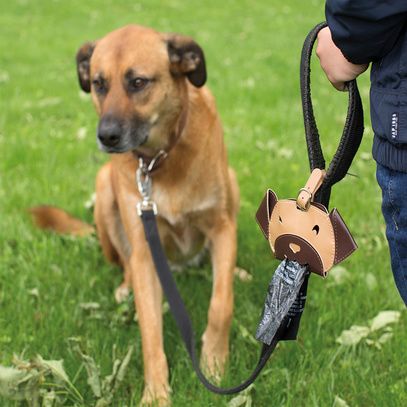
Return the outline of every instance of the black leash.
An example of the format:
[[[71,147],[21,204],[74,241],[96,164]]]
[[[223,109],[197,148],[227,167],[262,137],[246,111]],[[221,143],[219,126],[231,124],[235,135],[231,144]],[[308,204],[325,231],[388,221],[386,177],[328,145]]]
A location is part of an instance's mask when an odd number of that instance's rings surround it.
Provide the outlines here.
[[[360,145],[363,136],[364,126],[364,121],[363,108],[356,80],[347,83],[347,88],[349,96],[347,115],[342,135],[336,152],[330,164],[325,176],[324,181],[315,198],[314,202],[319,202],[328,208],[331,190],[333,185],[343,179],[347,172]],[[319,24],[309,33],[304,42],[301,56],[300,75],[300,82],[304,122],[310,167],[311,173],[315,168],[325,169],[325,161],[321,147],[320,138],[314,115],[311,96],[310,75],[310,62],[312,54],[312,50],[319,31],[327,26],[326,21]]]
[[[148,169],[141,160],[137,176],[140,191],[144,200],[138,204],[137,210],[143,223],[145,234],[159,279],[173,315],[197,375],[206,388],[215,393],[222,394],[233,394],[243,390],[253,383],[265,365],[280,340],[292,340],[296,339],[301,317],[305,304],[309,274],[306,276],[296,300],[287,315],[283,320],[270,345],[264,344],[261,351],[258,363],[249,378],[237,386],[228,388],[221,388],[209,382],[201,370],[196,352],[194,332],[190,318],[176,285],[175,281],[168,265],[167,259],[160,240],[156,221],[157,209],[154,202],[150,201],[151,185],[151,179]],[[327,206],[332,186],[344,177],[359,146],[363,133],[363,111],[356,81],[351,81],[348,86],[349,92],[349,106],[344,131],[337,151],[333,159],[316,200],[323,203]],[[325,164],[313,111],[310,90],[310,60],[314,43],[318,33],[327,23],[322,23],[315,27],[306,38],[301,57],[301,90],[306,137],[311,170],[315,168],[325,169]]]
[[[205,386],[211,391],[220,394],[231,394],[239,392],[249,386],[256,378],[266,363],[279,340],[274,339],[270,345],[264,345],[260,355],[258,364],[248,379],[240,385],[230,388],[221,388],[208,381],[200,368],[198,359],[196,353],[194,333],[190,318],[176,285],[175,281],[169,267],[159,236],[157,227],[156,216],[152,209],[142,210],[141,217],[143,224],[147,241],[151,251],[154,263],[159,279],[164,291],[172,313],[182,337],[192,362],[193,367],[198,377]]]

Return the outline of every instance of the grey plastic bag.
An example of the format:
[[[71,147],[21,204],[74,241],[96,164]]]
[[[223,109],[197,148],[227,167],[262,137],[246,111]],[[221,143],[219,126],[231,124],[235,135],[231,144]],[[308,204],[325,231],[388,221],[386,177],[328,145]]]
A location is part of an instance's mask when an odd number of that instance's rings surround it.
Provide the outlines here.
[[[266,344],[270,344],[282,321],[288,313],[298,294],[307,272],[307,266],[302,266],[295,261],[290,261],[285,258],[280,264],[276,270],[269,285],[264,307],[262,316],[256,332],[256,339]]]

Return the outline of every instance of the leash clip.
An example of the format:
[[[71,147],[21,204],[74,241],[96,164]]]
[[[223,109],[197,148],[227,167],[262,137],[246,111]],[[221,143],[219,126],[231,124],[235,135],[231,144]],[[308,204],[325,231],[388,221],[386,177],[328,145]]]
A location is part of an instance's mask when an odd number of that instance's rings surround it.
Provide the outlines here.
[[[151,199],[152,181],[150,173],[158,157],[158,154],[150,164],[151,165],[147,166],[142,158],[139,158],[139,167],[136,172],[136,177],[138,189],[142,197],[142,201],[137,203],[137,215],[142,216],[143,211],[152,210],[155,216],[158,212],[156,203]]]
[[[158,212],[156,203],[152,201],[144,200],[143,198],[143,200],[137,203],[137,214],[141,217],[144,211],[147,211],[152,210],[155,216]]]

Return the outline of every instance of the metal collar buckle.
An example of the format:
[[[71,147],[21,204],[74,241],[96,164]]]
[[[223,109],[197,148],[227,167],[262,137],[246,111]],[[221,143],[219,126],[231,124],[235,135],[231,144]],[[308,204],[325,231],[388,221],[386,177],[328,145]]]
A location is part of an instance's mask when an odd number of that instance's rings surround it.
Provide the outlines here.
[[[142,167],[142,169],[145,174],[153,172],[168,155],[167,151],[163,150],[160,150],[151,160],[148,158],[143,158],[145,157],[139,155],[139,167]],[[144,161],[147,160],[147,163]]]

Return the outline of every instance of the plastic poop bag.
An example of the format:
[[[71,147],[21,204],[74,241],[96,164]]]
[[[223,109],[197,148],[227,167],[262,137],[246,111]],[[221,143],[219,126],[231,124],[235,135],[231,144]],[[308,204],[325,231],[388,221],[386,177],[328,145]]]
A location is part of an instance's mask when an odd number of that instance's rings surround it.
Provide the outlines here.
[[[276,270],[269,285],[261,320],[258,326],[256,334],[256,339],[270,346],[270,344],[280,325],[294,303],[298,295],[308,270],[308,266],[301,266],[298,262],[285,259],[280,264]]]

